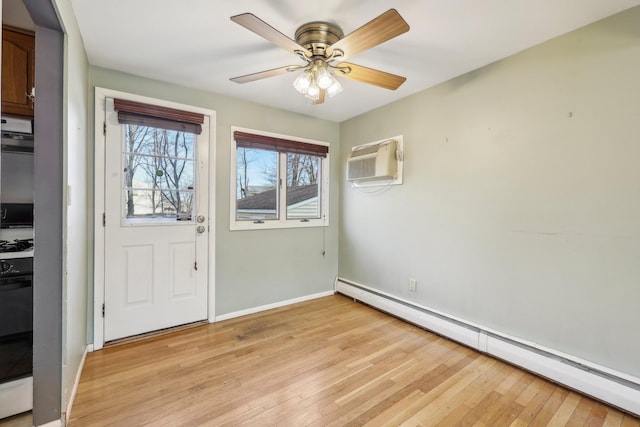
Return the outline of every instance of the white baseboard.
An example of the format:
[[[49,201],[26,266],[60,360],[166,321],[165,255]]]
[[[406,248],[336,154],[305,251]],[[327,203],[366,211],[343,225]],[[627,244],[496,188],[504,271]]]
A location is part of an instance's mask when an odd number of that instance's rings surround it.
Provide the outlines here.
[[[64,415],[66,420],[70,419],[71,412],[77,391],[79,383],[83,369],[87,355],[89,351],[89,346],[85,346],[85,348],[80,362],[75,376],[74,382],[67,404],[66,412]]]
[[[306,301],[329,296],[334,294],[334,290],[332,290],[323,292],[274,303],[260,306],[216,316],[215,321],[221,321],[243,316],[260,312],[284,306]]]
[[[519,339],[446,314],[342,278],[335,278],[335,291],[348,296],[412,323],[532,372],[636,415],[640,417],[640,379],[578,358]]]

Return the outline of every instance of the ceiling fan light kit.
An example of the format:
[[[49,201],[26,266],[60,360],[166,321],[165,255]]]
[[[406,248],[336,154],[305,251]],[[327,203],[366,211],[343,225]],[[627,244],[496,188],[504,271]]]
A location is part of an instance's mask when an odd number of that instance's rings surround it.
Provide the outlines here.
[[[333,97],[342,91],[342,86],[329,70],[328,64],[318,60],[317,63],[305,69],[296,79],[293,84],[294,88],[299,92],[307,97],[311,101],[318,101],[321,96],[321,91],[324,91],[329,97]]]
[[[313,104],[323,104],[326,95],[332,97],[344,90],[334,75],[337,75],[392,90],[397,89],[407,78],[350,63],[340,62],[334,65],[333,62],[339,61],[385,42],[409,30],[409,26],[395,9],[391,9],[346,36],[340,27],[330,22],[315,21],[304,24],[296,30],[294,41],[251,13],[237,15],[229,18],[234,22],[244,27],[301,58],[307,64],[303,65],[292,65],[242,76],[231,78],[235,83],[245,83],[279,75],[289,72],[302,71],[292,85]]]

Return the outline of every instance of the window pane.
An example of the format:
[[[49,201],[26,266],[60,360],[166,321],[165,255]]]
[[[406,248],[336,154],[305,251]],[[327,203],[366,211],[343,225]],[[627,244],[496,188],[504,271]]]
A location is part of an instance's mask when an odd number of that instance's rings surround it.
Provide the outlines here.
[[[124,126],[125,130],[124,167],[124,180],[125,218],[129,219],[134,218],[191,220],[193,209],[193,197],[195,185],[195,134],[129,124]]]
[[[180,221],[191,221],[193,208],[193,191],[179,191],[131,189],[127,191],[127,204],[126,208],[127,212],[126,219],[131,219],[135,218],[142,219],[170,219]]]
[[[130,154],[126,154],[126,163],[134,165],[127,177],[131,183],[130,187],[135,188],[157,188],[169,190],[182,190],[193,189],[194,185],[194,160],[187,160],[153,156]]]
[[[237,148],[236,199],[236,220],[243,221],[273,220],[279,218],[278,211],[278,152],[267,150],[244,148]]]
[[[321,157],[310,155],[287,153],[287,219],[313,219],[320,218],[320,187],[321,179],[320,175]]]

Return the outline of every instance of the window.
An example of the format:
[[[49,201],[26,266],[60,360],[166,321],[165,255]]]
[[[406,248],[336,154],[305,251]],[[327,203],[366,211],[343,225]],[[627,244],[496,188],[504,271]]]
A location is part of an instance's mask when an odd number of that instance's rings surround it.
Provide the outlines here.
[[[231,230],[321,226],[328,225],[328,192],[329,146],[325,143],[234,128],[233,133],[234,146],[231,165],[235,165],[231,172]]]
[[[201,125],[204,121],[204,115],[118,99],[114,99],[114,108],[118,113],[118,121],[122,126],[124,132],[122,153],[123,165],[123,177],[122,196],[124,200],[122,216],[126,223],[170,222],[181,221],[192,222],[195,205],[196,165],[196,145],[197,135],[201,133]]]
[[[125,219],[158,219],[191,220],[193,208],[195,160],[195,134],[191,133],[130,124],[125,124],[125,136],[124,169],[125,177]]]

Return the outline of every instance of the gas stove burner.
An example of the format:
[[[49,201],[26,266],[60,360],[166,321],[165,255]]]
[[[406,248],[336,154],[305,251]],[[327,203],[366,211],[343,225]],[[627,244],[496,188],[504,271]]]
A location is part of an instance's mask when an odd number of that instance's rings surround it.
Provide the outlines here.
[[[30,250],[33,246],[34,242],[33,239],[15,239],[11,241],[0,240],[0,253],[9,252],[20,252]]]

